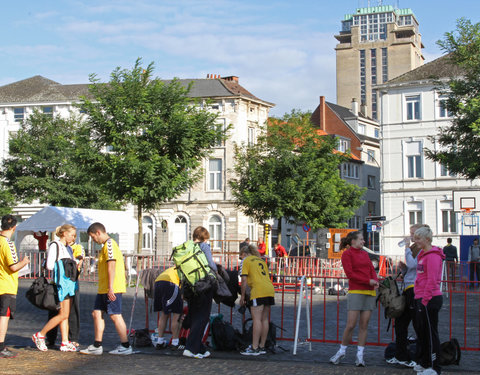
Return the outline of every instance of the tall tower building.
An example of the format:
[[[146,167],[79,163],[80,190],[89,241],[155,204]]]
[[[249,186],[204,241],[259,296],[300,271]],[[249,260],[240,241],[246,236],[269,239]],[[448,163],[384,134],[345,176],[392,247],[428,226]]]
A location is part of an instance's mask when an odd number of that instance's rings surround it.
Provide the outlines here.
[[[336,72],[337,104],[349,108],[353,98],[364,105],[364,114],[374,119],[378,119],[379,109],[379,101],[373,88],[376,84],[380,84],[418,67],[423,64],[422,45],[418,22],[411,9],[397,9],[390,5],[361,8],[356,9],[355,14],[346,14],[342,22],[342,30],[335,37],[339,42],[336,47]]]

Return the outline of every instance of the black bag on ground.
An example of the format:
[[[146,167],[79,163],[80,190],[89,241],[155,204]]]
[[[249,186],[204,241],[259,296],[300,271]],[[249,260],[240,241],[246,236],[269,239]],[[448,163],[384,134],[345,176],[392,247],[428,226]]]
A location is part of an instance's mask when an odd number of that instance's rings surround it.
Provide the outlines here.
[[[387,360],[392,358],[396,356],[396,343],[391,341],[385,349],[384,354],[384,358]],[[410,360],[414,360],[416,356],[416,344],[417,346],[416,340],[412,340],[410,339],[408,340],[407,349],[409,354]]]
[[[241,335],[239,331],[237,330],[228,322],[223,321],[222,316],[218,316],[213,318],[211,324],[211,332],[213,348],[219,351],[231,351],[240,349],[240,342],[239,338]]]
[[[26,293],[26,298],[35,306],[41,309],[46,310],[55,311],[59,309],[59,303],[57,287],[53,282],[48,280],[43,276],[34,280],[30,287]]]
[[[148,347],[153,345],[150,335],[149,331],[146,327],[145,329],[135,330],[132,336],[133,340],[132,346],[136,348],[144,347]]]
[[[459,365],[461,357],[461,351],[460,346],[456,338],[452,338],[452,339],[446,342],[442,343],[440,347],[440,351],[439,362],[441,366],[446,366],[454,364]]]

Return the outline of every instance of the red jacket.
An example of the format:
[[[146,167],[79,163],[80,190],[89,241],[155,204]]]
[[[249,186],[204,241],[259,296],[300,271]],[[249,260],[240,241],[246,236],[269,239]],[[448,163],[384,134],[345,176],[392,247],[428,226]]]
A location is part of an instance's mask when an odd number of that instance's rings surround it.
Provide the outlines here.
[[[258,251],[262,257],[263,256],[266,254],[266,246],[265,242],[260,242],[258,243],[257,244]]]
[[[363,250],[351,247],[343,252],[341,259],[343,268],[349,280],[349,290],[372,290],[375,288],[370,283],[371,279],[378,281],[377,275],[367,252]]]
[[[284,257],[288,255],[285,249],[282,245],[279,245],[274,248],[277,257]]]

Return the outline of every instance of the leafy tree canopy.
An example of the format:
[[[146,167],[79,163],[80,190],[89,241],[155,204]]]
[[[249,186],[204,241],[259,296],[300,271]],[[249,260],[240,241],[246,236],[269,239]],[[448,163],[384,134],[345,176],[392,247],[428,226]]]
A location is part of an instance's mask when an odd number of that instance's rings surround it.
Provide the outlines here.
[[[24,203],[30,203],[34,200],[51,205],[74,207],[101,208],[103,209],[118,208],[119,204],[99,186],[90,168],[96,152],[78,118],[73,116],[67,119],[59,117],[51,117],[36,111],[21,126],[19,131],[11,136],[9,143],[9,157],[3,160],[2,171],[8,191],[3,194],[6,199],[9,193],[13,193],[17,200]]]
[[[480,176],[480,122],[480,23],[474,24],[463,18],[457,21],[457,27],[455,31],[446,33],[444,39],[437,43],[445,52],[449,53],[448,58],[452,65],[452,72],[461,72],[448,81],[445,91],[447,98],[445,106],[452,117],[451,125],[442,128],[436,138],[440,146],[439,150],[426,150],[426,155],[433,160],[441,163],[447,167],[451,172],[463,175],[471,180]]]
[[[105,150],[97,162],[98,173],[110,192],[118,199],[130,202],[137,206],[140,232],[142,210],[152,209],[184,192],[195,183],[202,174],[201,168],[202,162],[219,140],[225,136],[224,130],[216,120],[217,115],[196,105],[188,95],[191,87],[183,87],[179,80],[164,81],[153,78],[153,62],[144,70],[139,58],[132,69],[116,69],[112,72],[109,84],[101,83],[95,75],[91,76],[90,98],[84,98],[81,107],[87,116],[87,120],[93,141],[97,147]]]
[[[339,165],[347,160],[346,156],[334,151],[338,143],[334,137],[320,135],[310,122],[311,113],[293,111],[280,119],[270,119],[268,127],[258,139],[255,145],[244,145],[236,147],[236,161],[234,169],[236,177],[231,180],[230,184],[236,203],[245,214],[261,222],[271,218],[285,218],[290,221],[305,221],[314,229],[325,227],[345,227],[347,220],[353,216],[356,209],[363,203],[360,198],[364,190],[342,180],[339,173]]]

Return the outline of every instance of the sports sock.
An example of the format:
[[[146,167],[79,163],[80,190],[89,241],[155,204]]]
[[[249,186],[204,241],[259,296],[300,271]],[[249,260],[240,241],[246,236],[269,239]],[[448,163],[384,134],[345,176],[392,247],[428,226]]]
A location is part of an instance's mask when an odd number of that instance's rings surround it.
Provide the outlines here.
[[[4,342],[0,342],[0,351],[3,351],[5,348],[5,343]]]
[[[347,346],[341,345],[340,344],[340,348],[339,351],[344,354],[346,353]]]
[[[364,346],[358,346],[357,349],[357,356],[359,356],[363,357],[364,351]]]
[[[172,339],[171,344],[171,345],[176,346],[179,344],[179,340],[178,338],[176,339]]]
[[[122,345],[122,346],[126,348],[129,348],[130,346],[130,345],[128,341],[120,344]]]
[[[94,347],[98,348],[102,346],[102,341],[94,341]]]

